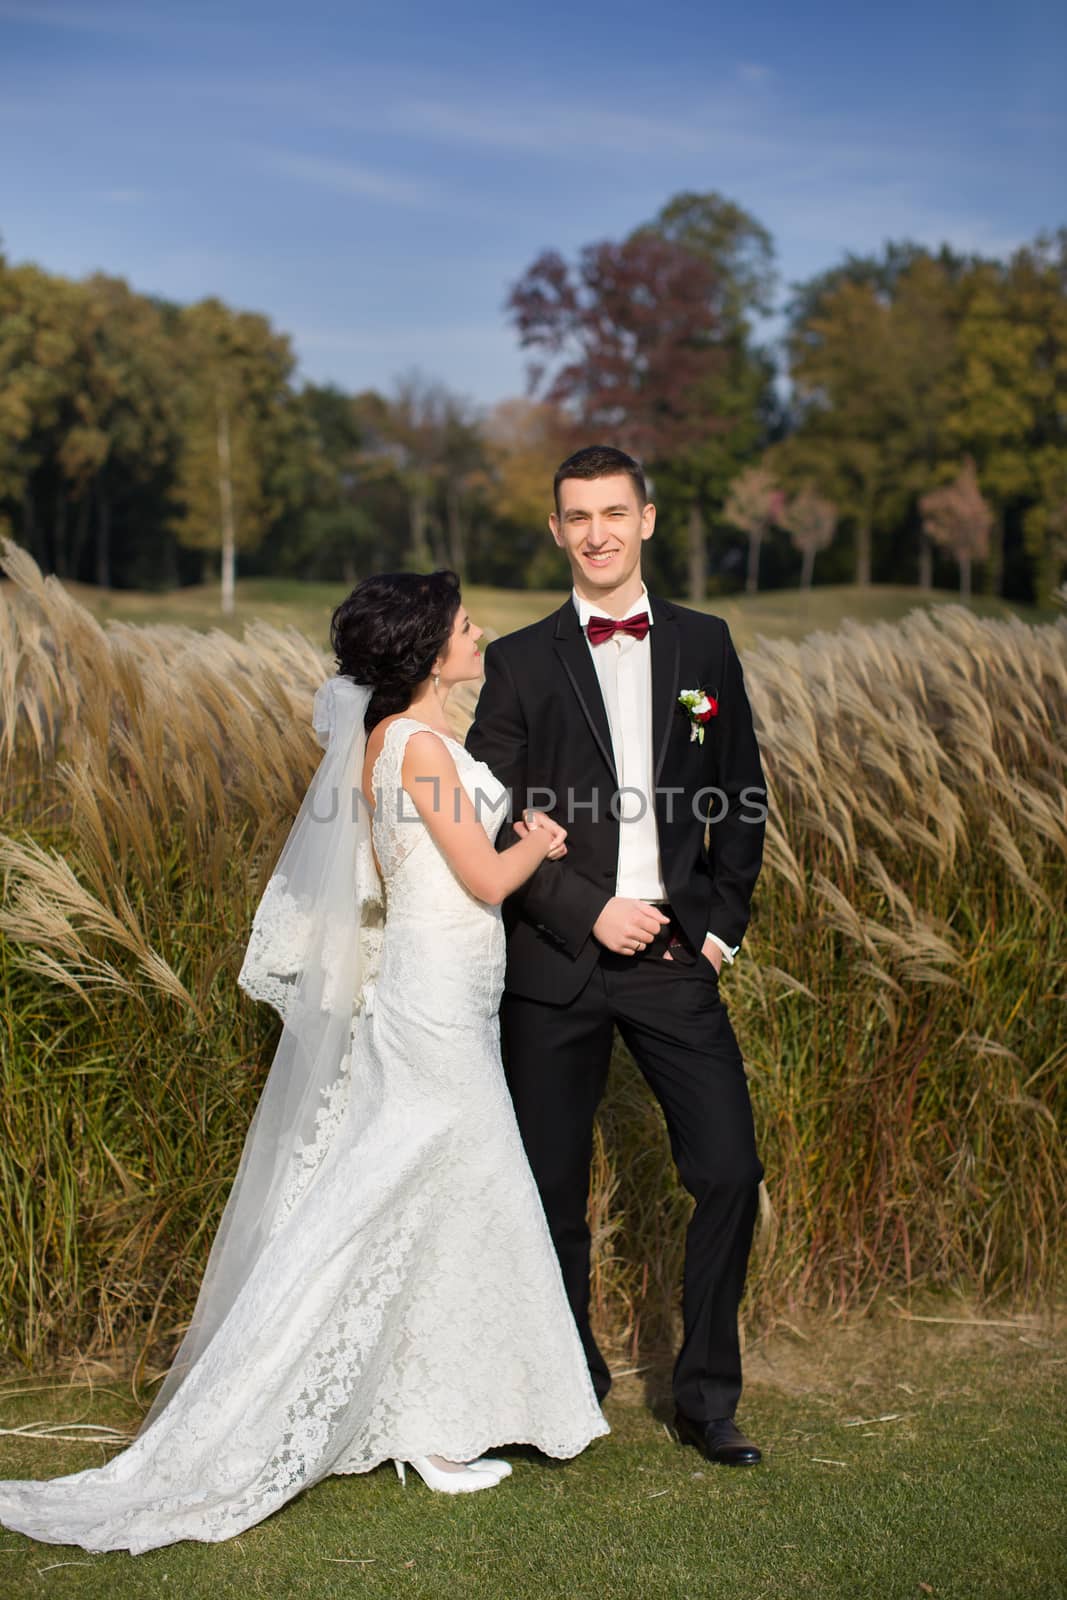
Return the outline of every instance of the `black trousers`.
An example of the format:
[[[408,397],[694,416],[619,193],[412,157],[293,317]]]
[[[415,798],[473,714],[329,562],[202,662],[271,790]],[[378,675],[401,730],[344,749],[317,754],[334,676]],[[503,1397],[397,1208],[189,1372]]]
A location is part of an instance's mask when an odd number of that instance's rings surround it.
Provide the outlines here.
[[[612,1379],[589,1326],[590,1235],[587,1214],[594,1115],[606,1085],[615,1025],[662,1108],[679,1177],[696,1202],[686,1235],[683,1287],[684,1340],[673,1371],[673,1395],[680,1410],[697,1421],[734,1415],[742,1386],[737,1318],[758,1205],[758,1186],[764,1170],[756,1151],[751,1104],[742,1059],[710,960],[677,943],[668,962],[662,956],[668,938],[660,936],[642,958],[617,955],[604,948],[585,988],[571,1004],[558,1007],[505,992],[500,1014],[505,1071],[523,1141],[540,1192],[596,1393],[603,1400]]]

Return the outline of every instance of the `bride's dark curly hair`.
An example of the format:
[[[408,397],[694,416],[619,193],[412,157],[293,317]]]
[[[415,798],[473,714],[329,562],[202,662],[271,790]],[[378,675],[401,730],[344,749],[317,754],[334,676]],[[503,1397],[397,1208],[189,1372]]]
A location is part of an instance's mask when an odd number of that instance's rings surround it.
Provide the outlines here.
[[[340,673],[374,689],[363,721],[368,734],[377,722],[408,707],[415,689],[429,676],[435,659],[445,651],[461,601],[460,582],[455,571],[440,569],[430,574],[401,572],[372,575],[362,580],[336,608],[331,618],[330,637]]]

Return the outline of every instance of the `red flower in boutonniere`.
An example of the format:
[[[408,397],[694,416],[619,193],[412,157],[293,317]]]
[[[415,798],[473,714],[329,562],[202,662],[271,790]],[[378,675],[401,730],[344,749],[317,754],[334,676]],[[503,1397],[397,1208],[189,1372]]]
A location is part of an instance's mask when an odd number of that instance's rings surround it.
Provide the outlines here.
[[[688,714],[691,726],[690,741],[697,740],[702,743],[706,724],[710,719],[718,714],[718,702],[716,696],[709,696],[699,689],[682,691],[678,697],[679,702]]]

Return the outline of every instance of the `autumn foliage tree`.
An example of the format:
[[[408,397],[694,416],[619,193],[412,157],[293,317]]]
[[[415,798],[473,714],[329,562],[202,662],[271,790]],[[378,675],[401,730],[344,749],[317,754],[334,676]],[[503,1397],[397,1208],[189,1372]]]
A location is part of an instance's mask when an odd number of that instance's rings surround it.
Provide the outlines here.
[[[959,564],[961,596],[969,597],[972,589],[972,562],[987,559],[994,516],[979,487],[974,461],[968,457],[961,471],[951,483],[931,490],[920,498],[920,507],[924,527],[929,537],[953,556]]]
[[[554,250],[543,253],[511,291],[507,303],[523,349],[539,352],[528,368],[529,392],[560,408],[593,439],[617,445],[640,458],[653,477],[658,465],[700,445],[713,432],[729,425],[714,413],[711,397],[724,362],[715,270],[710,261],[657,234],[644,231],[620,243],[605,241],[585,247],[573,268]]]
[[[778,522],[790,535],[793,545],[802,555],[801,588],[811,588],[816,554],[831,544],[837,524],[837,510],[834,504],[809,486],[805,487],[778,512]]]
[[[746,592],[753,593],[758,590],[760,551],[763,539],[781,517],[785,498],[769,470],[761,466],[752,466],[744,469],[731,483],[722,512],[723,520],[748,536],[748,557],[746,579]]]
[[[8,268],[0,255],[0,499],[18,502],[23,539],[42,564],[63,576],[76,576],[91,547],[96,582],[110,586],[112,515],[116,498],[157,483],[171,455],[176,420],[173,397],[173,351],[160,307],[119,280],[97,273],[80,283],[52,276],[31,265]]]
[[[531,391],[542,388],[545,401],[562,406],[588,431],[610,436],[641,458],[658,459],[690,440],[708,420],[700,417],[700,386],[719,366],[711,268],[682,247],[651,235],[616,243],[607,241],[583,248],[577,268],[570,267],[557,252],[544,252],[510,293],[508,303],[522,348],[539,350],[559,363],[550,376],[547,360],[531,361],[528,370]]]
[[[782,581],[779,540],[767,550],[768,521],[743,509],[730,491],[744,468],[765,468],[790,498],[811,484],[837,508],[837,533],[817,562],[821,580],[935,584],[950,565],[925,529],[945,522],[938,509],[924,519],[919,498],[955,477],[968,456],[994,519],[984,557],[962,539],[964,564],[979,560],[986,591],[1047,606],[1067,567],[1067,227],[996,260],[890,241],[878,256],[851,256],[794,290],[787,316],[788,389],[778,389],[772,354],[755,343],[758,321],[773,305],[773,245],[765,229],[738,205],[713,192],[677,193],[624,241],[592,244],[569,261],[546,251],[510,292],[509,313],[531,361],[531,396],[487,412],[432,377],[402,377],[394,394],[294,386],[290,340],[267,320],[209,300],[181,307],[99,273],[78,281],[0,256],[0,517],[47,572],[100,586],[165,587],[221,574],[231,600],[238,558],[245,572],[351,582],[357,572],[450,563],[474,583],[560,585],[567,576],[543,526],[554,466],[576,447],[600,438],[642,458],[660,511],[648,557],[652,584],[702,603],[712,574],[728,587],[736,552],[722,505],[749,541],[747,587]]]
[[[657,499],[661,507],[660,528],[664,529],[664,512],[682,511],[686,525],[686,575],[689,597],[698,602],[706,595],[709,559],[708,512],[720,507],[737,472],[761,453],[777,426],[780,404],[774,390],[775,365],[770,354],[755,342],[755,319],[772,313],[777,277],[773,240],[756,218],[732,200],[716,192],[683,191],[671,197],[652,220],[634,233],[655,235],[684,248],[711,267],[712,296],[721,362],[702,387],[702,405],[716,423],[657,467]],[[662,533],[655,543],[663,549]]]
[[[180,381],[184,417],[176,489],[180,507],[176,523],[177,536],[183,545],[220,555],[222,611],[228,615],[234,608],[237,550],[258,546],[277,507],[268,475],[289,422],[289,379],[295,363],[287,337],[274,331],[265,316],[233,311],[215,298],[188,307],[182,314],[184,367]]]
[[[956,356],[957,299],[966,264],[945,252],[936,260],[920,247],[888,245],[883,259],[850,257],[844,266],[796,287],[791,307],[787,346],[793,389],[790,432],[771,452],[771,464],[786,484],[818,481],[831,496],[852,529],[854,583],[864,586],[872,581],[875,533],[908,517],[915,494],[941,469],[946,443],[950,377]]]
[[[472,533],[481,513],[489,481],[485,439],[480,414],[472,403],[439,380],[428,377],[415,366],[396,380],[393,394],[375,408],[376,448],[367,452],[368,462],[376,453],[381,464],[388,461],[407,501],[409,538],[405,561],[412,570],[423,570],[430,564],[451,566],[462,578],[467,575]]]

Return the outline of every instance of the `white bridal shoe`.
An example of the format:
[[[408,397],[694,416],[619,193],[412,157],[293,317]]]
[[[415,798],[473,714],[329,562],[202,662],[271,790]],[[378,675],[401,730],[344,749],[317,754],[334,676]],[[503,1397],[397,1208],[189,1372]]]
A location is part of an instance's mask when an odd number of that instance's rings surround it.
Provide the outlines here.
[[[464,1464],[470,1469],[493,1473],[499,1480],[512,1474],[512,1465],[504,1459],[482,1456]]]
[[[395,1459],[394,1464],[402,1484],[406,1484],[405,1465],[411,1465],[430,1489],[448,1493],[475,1492],[495,1485],[513,1471],[509,1463],[484,1457],[465,1465],[453,1464],[449,1470],[438,1467],[427,1457],[415,1457],[406,1462]]]

